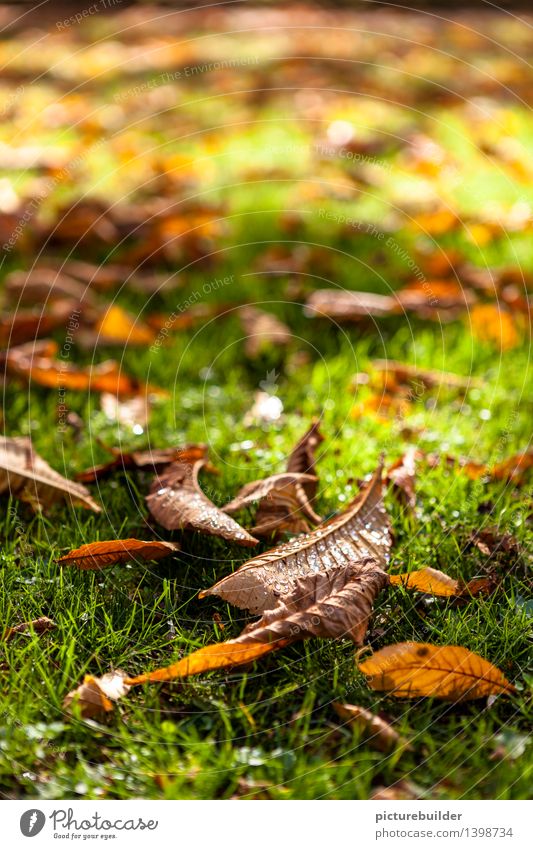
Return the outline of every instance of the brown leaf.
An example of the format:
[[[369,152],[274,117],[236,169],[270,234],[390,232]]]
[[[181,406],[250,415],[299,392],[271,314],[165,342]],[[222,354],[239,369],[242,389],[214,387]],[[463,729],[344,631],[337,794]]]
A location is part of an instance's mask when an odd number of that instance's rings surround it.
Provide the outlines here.
[[[392,484],[393,488],[403,499],[411,510],[415,510],[416,504],[415,482],[416,472],[416,461],[420,455],[416,447],[410,446],[402,457],[389,468],[386,473],[386,479]]]
[[[85,482],[91,482],[99,480],[114,472],[138,469],[149,469],[154,472],[160,471],[173,462],[179,460],[184,462],[191,463],[207,457],[207,446],[202,444],[193,444],[185,446],[161,449],[143,450],[131,452],[123,452],[119,449],[113,448],[109,449],[115,458],[107,463],[96,466],[76,474],[76,479]]]
[[[32,621],[20,623],[14,626],[6,628],[1,638],[4,641],[9,641],[18,634],[23,634],[30,633],[33,631],[37,634],[42,634],[57,627],[56,623],[48,617],[44,616]]]
[[[390,584],[400,586],[437,596],[448,597],[466,597],[478,594],[486,594],[494,589],[494,582],[489,578],[474,579],[466,583],[452,578],[439,570],[428,567],[409,573],[390,576]]]
[[[206,463],[204,458],[193,463],[179,462],[172,463],[153,483],[149,494],[146,499],[150,512],[159,523],[168,530],[181,529],[194,529],[206,534],[218,536],[248,547],[257,544],[256,540],[236,522],[213,504],[202,491],[198,483],[198,473]]]
[[[470,700],[503,693],[515,693],[515,687],[507,681],[500,670],[478,655],[460,646],[442,646],[413,642],[406,642],[388,646],[375,653],[367,660],[359,664],[359,670],[368,676],[368,682],[372,689],[385,691],[397,697],[406,698],[416,698],[428,696],[454,701]]]
[[[380,786],[370,795],[372,800],[388,801],[422,799],[423,792],[421,788],[411,782],[403,779],[388,787]]]
[[[74,565],[83,570],[98,570],[117,563],[121,563],[138,558],[144,561],[157,560],[167,556],[174,551],[179,550],[179,545],[170,542],[154,541],[144,541],[131,539],[103,541],[86,544],[77,549],[72,550],[67,554],[59,558],[58,562],[63,564]]]
[[[317,637],[334,639],[349,638],[359,646],[363,641],[376,595],[388,582],[388,577],[374,560],[366,560],[346,566],[333,567],[327,572],[309,574],[295,581],[294,588],[274,609],[265,611],[260,620],[247,626],[236,639],[202,649],[173,665],[128,680],[128,684],[170,680],[205,671],[246,663],[268,652],[281,648],[296,640]]]
[[[396,747],[412,748],[405,739],[401,737],[395,729],[386,721],[362,707],[350,704],[333,703],[333,707],[340,718],[348,724],[357,726],[362,732],[370,745],[382,752],[392,752]]]
[[[8,492],[13,496],[31,504],[34,510],[43,509],[58,501],[65,501],[74,505],[81,505],[89,508],[96,512],[100,512],[101,508],[92,498],[84,486],[66,479],[53,469],[33,449],[30,439],[25,437],[0,437],[0,494]]]
[[[340,322],[346,322],[357,321],[363,318],[388,316],[392,314],[400,312],[398,303],[394,297],[365,292],[330,289],[316,290],[309,296],[306,303],[305,314],[312,317],[327,317]]]
[[[319,445],[325,440],[319,429],[319,421],[315,420],[291,452],[286,466],[287,472],[301,473],[314,476],[315,472],[316,456],[315,455]],[[316,495],[318,478],[307,483],[302,487],[305,492],[310,503],[312,503]]]
[[[371,362],[373,369],[385,375],[385,384],[388,385],[387,377],[390,375],[396,383],[405,384],[420,383],[425,388],[441,387],[463,389],[469,389],[481,385],[481,381],[471,377],[464,377],[448,372],[437,370],[422,369],[412,365],[386,359],[378,359]]]
[[[255,358],[260,355],[263,350],[272,346],[285,346],[293,339],[290,329],[274,315],[248,305],[240,308],[239,315],[244,332],[246,334],[245,349],[246,357]]]
[[[310,531],[310,527],[305,520],[304,515],[314,524],[320,523],[321,518],[312,510],[302,485],[316,481],[315,476],[286,472],[247,484],[241,489],[233,500],[223,507],[224,512],[232,514],[257,501],[260,502],[255,518],[255,525],[251,532],[257,536],[269,536],[273,533],[287,532],[295,534]]]
[[[364,487],[345,512],[323,524],[309,534],[302,535],[248,561],[235,572],[220,581],[212,587],[200,593],[200,597],[216,595],[237,606],[258,614],[275,607],[280,599],[293,591],[296,580],[319,571],[324,572],[336,566],[347,566],[371,556],[382,569],[387,565],[391,541],[389,520],[382,502],[382,467],[380,466],[368,484]]]
[[[509,554],[514,558],[518,558],[522,553],[520,544],[516,538],[510,533],[501,533],[497,527],[488,527],[471,533],[470,540],[479,550],[483,554],[488,557],[500,554]]]
[[[100,405],[107,418],[120,424],[131,427],[138,425],[144,428],[147,425],[150,413],[150,402],[148,396],[136,396],[122,402],[117,396],[110,393],[101,393]]]
[[[104,716],[113,710],[113,702],[127,694],[130,688],[126,682],[127,674],[119,669],[108,673],[99,678],[91,675],[86,675],[82,684],[68,693],[63,702],[64,710],[71,711],[74,706],[78,706],[82,718],[86,719]]]
[[[46,304],[67,299],[78,304],[82,303],[88,306],[95,306],[94,296],[90,292],[85,284],[75,279],[59,269],[37,266],[29,272],[15,271],[6,276],[4,293],[10,302],[16,304]]]

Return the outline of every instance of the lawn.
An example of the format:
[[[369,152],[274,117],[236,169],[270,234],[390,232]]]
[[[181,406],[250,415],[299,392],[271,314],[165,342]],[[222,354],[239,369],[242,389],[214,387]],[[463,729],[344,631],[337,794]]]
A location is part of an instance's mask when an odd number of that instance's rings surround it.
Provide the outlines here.
[[[106,446],[127,450],[205,442],[218,473],[201,473],[202,487],[221,507],[246,483],[284,470],[288,453],[316,417],[325,438],[318,451],[318,512],[328,519],[344,508],[384,454],[387,467],[414,444],[426,456],[463,457],[486,464],[488,473],[473,481],[456,462],[419,462],[414,512],[386,491],[394,535],[391,574],[432,567],[464,581],[493,569],[501,581],[493,594],[464,601],[436,598],[393,586],[379,596],[366,641],[373,649],[409,640],[465,646],[498,666],[518,690],[513,696],[455,704],[432,699],[403,700],[372,691],[356,666],[352,642],[313,639],[296,643],[247,666],[135,689],[103,720],[83,720],[62,711],[63,697],[86,675],[121,668],[133,675],[168,664],[209,643],[236,637],[250,617],[215,597],[198,600],[198,594],[257,552],[195,532],[166,531],[150,519],[145,501],[152,475],[142,471],[119,472],[88,487],[104,509],[100,514],[59,505],[37,514],[19,500],[2,495],[1,620],[5,627],[48,615],[58,627],[44,634],[21,634],[3,645],[0,715],[0,787],[3,798],[167,798],[364,799],[399,782],[422,799],[524,799],[531,793],[531,582],[525,567],[531,535],[531,481],[494,480],[489,470],[530,445],[531,409],[529,312],[522,305],[532,284],[533,122],[529,108],[531,29],[503,15],[464,16],[455,23],[416,15],[324,13],[253,12],[252,7],[193,14],[127,10],[58,28],[53,21],[6,31],[0,44],[4,114],[0,135],[3,149],[34,145],[33,160],[2,161],[2,275],[75,260],[125,268],[121,281],[96,296],[98,313],[114,302],[145,324],[157,315],[161,323],[156,345],[86,343],[76,327],[65,359],[80,366],[116,358],[126,373],[169,392],[154,402],[148,424],[118,424],[101,409],[99,393],[66,390],[69,421],[58,410],[58,390],[6,374],[3,402],[4,434],[31,436],[35,450],[67,478],[110,457]],[[313,291],[328,288],[390,294],[415,279],[437,293],[436,281],[454,281],[477,300],[450,315],[403,312],[346,323],[310,316],[303,306]],[[132,562],[96,572],[59,567],[56,559],[85,542],[132,537],[180,542],[181,550],[159,563]],[[371,387],[375,359],[390,359],[471,379],[465,390],[438,385],[400,400]],[[338,718],[331,703],[348,702],[382,715],[413,747],[384,755]],[[248,302],[281,319],[293,333],[288,345],[266,344],[257,356],[248,356],[238,308]],[[519,543],[519,557],[500,550],[490,558],[471,543],[472,533],[493,526]],[[119,211],[110,236],[86,213],[78,223],[63,214],[69,204],[93,201]],[[512,270],[515,281],[489,292],[460,276],[464,268]],[[11,246],[10,202],[37,196],[47,180],[44,197]],[[249,413],[260,389],[277,399],[278,417],[267,423]],[[161,226],[136,231],[136,209],[151,223],[164,203],[174,210]],[[64,352],[69,327],[62,325],[50,333]],[[11,317],[21,306],[5,296],[3,314]],[[8,317],[2,326],[5,348],[12,346]],[[252,511],[239,515],[245,527],[253,526]]]

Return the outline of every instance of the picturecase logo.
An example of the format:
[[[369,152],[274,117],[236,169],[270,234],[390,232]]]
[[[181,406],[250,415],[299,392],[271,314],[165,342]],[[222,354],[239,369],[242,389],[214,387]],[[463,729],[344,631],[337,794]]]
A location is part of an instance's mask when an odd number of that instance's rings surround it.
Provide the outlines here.
[[[20,829],[23,835],[27,837],[33,837],[40,833],[44,826],[46,821],[45,815],[41,810],[35,809],[30,809],[23,813],[20,819]]]

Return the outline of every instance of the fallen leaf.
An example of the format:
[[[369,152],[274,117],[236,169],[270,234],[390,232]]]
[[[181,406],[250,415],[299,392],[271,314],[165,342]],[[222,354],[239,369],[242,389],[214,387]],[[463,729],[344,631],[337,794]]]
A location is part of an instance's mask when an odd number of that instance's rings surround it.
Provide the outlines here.
[[[128,452],[123,452],[119,449],[112,448],[108,449],[115,458],[108,462],[91,468],[76,474],[76,479],[85,482],[91,482],[99,480],[115,472],[139,469],[149,469],[154,472],[160,471],[173,462],[180,460],[184,462],[191,463],[207,457],[207,446],[203,444],[192,444],[186,446]]]
[[[323,524],[309,534],[302,535],[248,561],[235,572],[199,594],[201,598],[210,595],[217,595],[235,605],[259,614],[277,605],[279,599],[292,592],[297,579],[338,566],[345,566],[372,557],[382,569],[386,567],[391,544],[390,523],[382,501],[382,467],[380,466],[346,511]]]
[[[316,481],[315,476],[286,472],[246,484],[238,493],[234,499],[222,508],[227,513],[231,515],[257,501],[260,502],[255,517],[255,524],[251,532],[257,536],[268,536],[274,533],[286,532],[294,534],[311,531],[304,517],[308,518],[314,524],[321,523],[321,518],[312,510],[302,485]]]
[[[359,706],[334,702],[332,706],[341,719],[346,721],[346,724],[354,725],[360,729],[371,746],[383,752],[390,752],[399,747],[412,748],[405,739],[401,737],[395,729],[387,722],[378,716]]]
[[[416,504],[415,482],[416,472],[416,461],[420,455],[416,447],[410,446],[400,459],[395,462],[386,472],[386,479],[391,483],[394,490],[400,495],[411,510],[415,510]]]
[[[302,437],[291,452],[289,456],[286,468],[287,472],[300,473],[315,476],[316,452],[320,444],[325,440],[319,429],[319,420],[312,422],[310,427]],[[314,500],[317,490],[318,480],[317,478],[313,481],[309,481],[302,486],[310,503]]]
[[[358,664],[360,671],[368,677],[368,683],[372,689],[385,691],[399,698],[417,698],[429,696],[452,701],[472,700],[492,695],[515,692],[515,687],[507,681],[500,670],[478,655],[460,646],[442,646],[413,642],[406,642],[388,646],[376,652],[367,660]]]
[[[132,427],[139,426],[143,428],[147,425],[150,413],[150,403],[149,398],[145,396],[136,396],[127,400],[123,401],[116,396],[110,393],[105,392],[101,394],[100,405],[107,418],[111,421],[115,421],[125,426]]]
[[[86,675],[82,684],[68,693],[63,702],[63,706],[66,711],[72,711],[74,706],[78,706],[82,719],[100,717],[112,711],[114,707],[113,703],[128,693],[130,688],[126,681],[127,677],[126,673],[120,670],[116,670],[105,674],[100,678],[90,675]]]
[[[253,359],[259,356],[264,349],[273,346],[285,346],[292,340],[291,330],[280,320],[276,316],[248,305],[239,308],[239,315],[244,332],[246,334],[245,347],[246,356]]]
[[[401,311],[398,303],[394,297],[365,292],[330,289],[316,290],[308,297],[305,308],[305,314],[311,317],[330,318],[340,322],[346,322],[357,321],[363,318],[388,316]]]
[[[8,641],[19,634],[31,633],[33,631],[37,634],[42,634],[57,627],[56,623],[48,617],[43,616],[35,620],[24,622],[14,626],[6,628],[1,638],[4,641]]]
[[[131,685],[150,682],[171,680],[206,671],[246,663],[297,640],[317,637],[334,639],[349,638],[358,646],[363,642],[376,595],[388,584],[388,577],[374,560],[365,560],[351,565],[334,567],[326,572],[309,574],[295,581],[293,591],[282,599],[274,609],[266,610],[260,620],[247,626],[236,639],[203,648],[173,665],[129,679],[127,683]]]
[[[30,439],[25,437],[0,437],[0,494],[7,492],[11,495],[31,504],[34,510],[41,510],[61,500],[74,505],[81,505],[97,512],[101,511],[100,506],[94,501],[85,487],[65,478],[49,466],[47,462],[34,451]]]
[[[198,483],[198,472],[207,463],[204,458],[193,463],[179,462],[172,463],[160,476],[155,479],[146,500],[149,510],[156,520],[167,530],[182,529],[192,529],[203,533],[221,537],[247,547],[257,544],[256,540],[236,522],[213,504],[202,491]]]
[[[496,304],[479,304],[472,309],[469,315],[469,322],[473,334],[477,339],[491,343],[503,351],[509,350],[517,346],[520,341],[520,336],[512,314],[499,308]]]
[[[14,271],[7,275],[4,286],[4,290],[7,298],[12,304],[43,304],[53,303],[59,300],[67,300],[88,306],[95,306],[94,297],[85,284],[71,277],[63,271],[45,266],[35,266],[30,272]]]
[[[409,573],[390,576],[390,584],[438,596],[447,597],[466,597],[479,594],[485,594],[494,589],[494,582],[489,578],[474,579],[466,583],[452,578],[439,570],[429,567]]]
[[[437,370],[422,369],[412,365],[386,359],[378,359],[372,361],[371,365],[373,369],[386,375],[391,375],[396,383],[405,384],[420,383],[425,388],[441,387],[463,389],[470,389],[481,385],[481,381],[471,377],[464,377],[448,372]],[[387,386],[387,380],[385,376],[385,383]]]
[[[469,539],[479,550],[483,554],[488,557],[500,554],[508,554],[516,559],[521,556],[522,550],[519,541],[511,534],[506,532],[502,533],[497,527],[489,527],[472,532]]]
[[[144,325],[117,305],[113,304],[107,310],[96,326],[95,331],[98,336],[98,341],[104,344],[113,344],[120,343],[147,346],[153,342],[155,334],[150,328]]]
[[[117,563],[123,563],[138,558],[144,561],[157,560],[167,556],[173,552],[180,549],[178,545],[170,542],[154,541],[143,541],[130,538],[131,539],[103,541],[86,544],[77,549],[72,550],[67,554],[59,558],[58,563],[75,566],[83,570],[99,570]]]

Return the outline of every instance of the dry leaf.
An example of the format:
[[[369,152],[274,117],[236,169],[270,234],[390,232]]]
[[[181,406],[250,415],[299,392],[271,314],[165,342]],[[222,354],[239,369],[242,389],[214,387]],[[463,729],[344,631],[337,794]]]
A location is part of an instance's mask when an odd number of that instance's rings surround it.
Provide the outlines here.
[[[256,557],[242,565],[238,570],[220,581],[212,587],[200,593],[200,597],[217,595],[235,605],[255,613],[261,613],[276,606],[279,599],[292,592],[297,579],[338,566],[348,566],[371,556],[382,569],[387,565],[391,541],[389,520],[382,501],[382,467],[380,466],[371,479],[345,511],[308,534],[300,536]]]
[[[148,397],[144,396],[137,396],[122,402],[118,397],[110,393],[101,393],[100,405],[107,418],[120,424],[131,427],[140,426],[144,428],[147,425],[150,413],[150,402]]]
[[[126,681],[126,673],[118,669],[113,672],[107,673],[100,678],[90,675],[86,675],[82,684],[67,694],[63,702],[64,709],[70,711],[77,705],[83,719],[100,717],[112,711],[114,707],[113,703],[128,693],[130,688]]]
[[[264,349],[273,346],[285,346],[291,341],[292,337],[290,329],[274,315],[247,305],[239,309],[239,315],[244,332],[246,334],[245,347],[246,357],[255,358],[261,354]]]
[[[520,341],[520,337],[513,316],[510,312],[502,310],[495,304],[478,304],[470,311],[469,320],[473,335],[478,339],[491,343],[504,351],[516,347]]]
[[[470,700],[503,693],[515,693],[515,687],[508,682],[499,669],[478,655],[460,646],[438,646],[424,643],[406,642],[388,646],[375,653],[366,661],[359,663],[359,670],[368,677],[368,683],[372,689],[385,691],[397,697],[414,698],[429,696],[452,701]]]
[[[119,343],[147,346],[153,342],[155,335],[151,329],[140,322],[117,305],[113,304],[107,310],[95,328],[98,337],[98,342],[105,344],[115,344]]]
[[[58,501],[65,501],[72,504],[85,506],[99,513],[101,509],[84,486],[66,479],[48,465],[33,449],[30,439],[25,437],[0,437],[0,494],[7,492],[23,501],[30,503],[35,511],[43,509]]]
[[[415,510],[416,504],[415,482],[416,472],[416,461],[419,457],[420,453],[415,447],[411,446],[407,450],[402,457],[389,468],[386,473],[386,479],[392,484],[393,488],[403,499],[411,510]]]
[[[1,638],[4,641],[9,641],[18,634],[23,634],[30,633],[33,631],[37,634],[42,634],[57,627],[56,623],[48,617],[44,616],[32,621],[20,623],[14,626],[6,628]]]
[[[59,563],[76,566],[83,570],[99,570],[117,563],[123,563],[138,558],[144,561],[157,560],[167,556],[173,552],[180,549],[178,545],[170,542],[154,541],[143,541],[130,538],[131,539],[103,541],[86,544],[77,549],[72,550],[58,560]]]
[[[365,292],[330,289],[316,290],[309,296],[306,303],[305,314],[312,317],[330,318],[340,322],[346,322],[357,321],[363,318],[388,316],[401,311],[397,302],[394,297]]]
[[[115,458],[107,463],[96,466],[76,474],[76,479],[85,482],[91,482],[99,480],[114,472],[138,469],[149,469],[154,472],[160,471],[173,462],[179,460],[184,462],[191,463],[207,457],[207,446],[203,444],[192,444],[181,447],[123,452],[119,449],[114,448],[108,449]]]
[[[146,500],[150,512],[159,523],[168,530],[181,529],[192,529],[203,533],[221,537],[247,547],[257,544],[256,540],[236,522],[213,504],[202,491],[198,483],[198,473],[206,463],[204,458],[193,463],[179,462],[172,463],[160,476],[155,479]]]
[[[255,525],[251,532],[257,536],[269,536],[273,533],[287,532],[294,534],[311,531],[304,517],[305,515],[315,525],[322,519],[312,510],[302,485],[315,482],[316,478],[311,475],[290,473],[286,472],[246,484],[238,493],[234,499],[223,507],[224,512],[232,514],[257,501],[260,502],[255,518]]]
[[[398,747],[411,748],[407,741],[399,735],[393,727],[386,721],[362,707],[350,704],[343,704],[334,702],[332,706],[341,719],[346,720],[346,724],[355,725],[360,729],[371,746],[383,752],[389,752]]]
[[[439,570],[428,567],[409,573],[390,576],[390,584],[398,586],[403,586],[408,589],[412,589],[437,596],[448,597],[466,597],[478,594],[485,594],[494,589],[494,582],[488,578],[474,579],[466,583],[452,578]]]
[[[15,271],[7,275],[4,289],[6,296],[12,304],[44,304],[52,303],[58,300],[67,300],[88,306],[95,306],[94,298],[85,284],[71,277],[59,269],[37,266],[29,272]]]
[[[319,430],[319,421],[315,420],[290,453],[286,468],[288,472],[300,473],[315,476],[315,471],[316,458],[315,454],[318,447],[325,439]],[[307,483],[302,486],[309,502],[312,503],[316,495],[318,478]]]
[[[392,376],[395,383],[404,384],[420,383],[425,388],[441,387],[463,389],[469,389],[481,385],[481,381],[471,377],[464,377],[448,372],[437,370],[422,369],[412,365],[386,359],[372,360],[371,366],[375,370],[384,374],[384,384],[388,386],[388,375]]]
[[[349,638],[358,646],[363,642],[376,595],[388,584],[388,577],[374,560],[366,560],[346,566],[333,567],[326,572],[311,573],[295,581],[294,588],[274,609],[265,611],[260,620],[247,626],[236,639],[203,648],[173,665],[128,680],[128,684],[170,680],[201,672],[245,663],[297,640],[315,637],[336,639]]]

